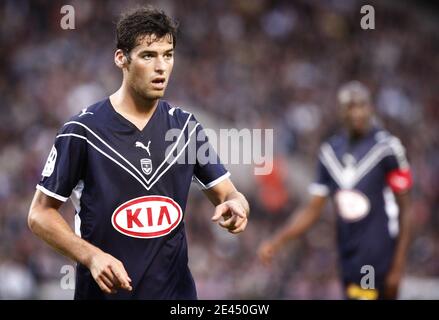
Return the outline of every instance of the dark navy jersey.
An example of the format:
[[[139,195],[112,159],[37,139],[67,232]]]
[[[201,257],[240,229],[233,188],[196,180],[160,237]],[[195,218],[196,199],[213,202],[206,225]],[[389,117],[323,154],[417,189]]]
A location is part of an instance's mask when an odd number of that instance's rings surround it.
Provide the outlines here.
[[[339,255],[343,280],[346,284],[350,282],[359,283],[364,274],[362,267],[368,265],[372,266],[375,271],[376,282],[382,282],[390,266],[398,233],[398,208],[393,194],[407,191],[411,185],[411,178],[408,163],[405,154],[405,150],[399,140],[385,131],[374,127],[363,139],[351,140],[346,132],[336,135],[323,144],[320,149],[316,181],[308,188],[313,195],[330,196],[334,201],[337,212],[337,232]]]
[[[183,220],[190,184],[194,180],[203,188],[207,189],[228,178],[229,174],[210,145],[202,127],[192,114],[161,100],[145,128],[141,130],[117,113],[108,98],[87,108],[62,126],[58,133],[42,174],[43,178],[36,187],[44,193],[64,202],[70,197],[76,209],[75,230],[82,238],[122,261],[132,281],[133,291],[120,290],[114,295],[105,295],[93,279],[89,270],[81,265],[77,265],[75,299],[197,299],[194,282],[188,267],[187,245]],[[204,155],[201,162],[199,154]]]

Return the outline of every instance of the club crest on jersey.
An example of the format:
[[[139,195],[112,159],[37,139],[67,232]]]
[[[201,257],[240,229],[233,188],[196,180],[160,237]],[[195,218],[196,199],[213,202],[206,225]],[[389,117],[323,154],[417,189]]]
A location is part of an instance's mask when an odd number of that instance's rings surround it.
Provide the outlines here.
[[[144,158],[140,160],[140,162],[142,171],[147,175],[149,175],[152,171],[152,163],[151,159],[147,158]],[[135,143],[135,147],[141,148],[147,151],[148,155],[151,156],[150,149],[151,140],[150,142],[149,140],[147,146],[145,146],[142,142],[136,141]]]
[[[149,175],[152,171],[152,163],[151,159],[147,158],[144,158],[140,160],[141,166],[142,171],[147,175]]]
[[[155,195],[153,196],[145,196],[133,199],[126,202],[119,206],[114,212],[111,219],[113,227],[119,232],[125,235],[137,238],[154,238],[164,236],[168,234],[177,227],[182,220],[183,215],[180,205],[169,197]]]

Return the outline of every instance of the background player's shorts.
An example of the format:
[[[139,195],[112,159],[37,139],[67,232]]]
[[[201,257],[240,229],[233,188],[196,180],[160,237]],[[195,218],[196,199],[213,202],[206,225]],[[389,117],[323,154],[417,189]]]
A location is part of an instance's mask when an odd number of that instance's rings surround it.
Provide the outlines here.
[[[375,281],[374,288],[363,288],[359,283],[351,282],[344,282],[344,292],[343,292],[345,299],[350,300],[381,300],[385,298],[383,298],[384,286],[384,281]]]

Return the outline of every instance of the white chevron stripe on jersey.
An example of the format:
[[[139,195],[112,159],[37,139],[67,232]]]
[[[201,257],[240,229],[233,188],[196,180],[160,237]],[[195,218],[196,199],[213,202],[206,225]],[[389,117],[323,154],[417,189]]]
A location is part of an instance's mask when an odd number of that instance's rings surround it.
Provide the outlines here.
[[[177,147],[180,140],[183,135],[185,130],[188,125],[189,121],[192,116],[190,113],[181,132],[174,145],[168,154],[157,169],[154,172],[152,176],[148,179],[147,183],[149,184],[155,176],[159,170],[160,170],[164,163],[166,163],[171,155]],[[190,134],[189,133],[188,142],[190,139],[191,134],[192,136],[192,130]],[[199,124],[196,125],[196,126],[197,127]],[[185,148],[184,146],[183,151]]]
[[[357,166],[356,171],[356,173],[354,181],[353,180],[354,185],[356,184],[369,172],[385,157],[394,153],[392,151],[388,146],[382,146],[381,148],[377,149],[376,150],[373,154],[369,155],[367,159],[366,160],[362,162],[361,166]]]
[[[342,165],[336,156],[334,150],[328,143],[324,143],[321,148],[321,152],[320,159],[325,166],[332,177],[341,188],[352,188],[384,158],[389,155],[395,154],[396,155],[394,149],[387,143],[379,142],[370,149],[355,166],[350,167],[349,170],[353,170],[353,175],[347,174],[348,169]]]
[[[187,142],[186,143],[183,147],[183,149],[179,152],[175,158],[165,170],[163,171],[162,172],[150,186],[151,187],[156,183],[165,172],[169,170],[172,166],[178,159],[184,150],[185,150],[189,143],[191,139],[191,137],[193,133],[199,125],[199,123],[198,122],[189,134],[189,137]]]
[[[89,127],[82,123],[75,121],[70,121],[64,124],[64,126],[71,124],[74,124],[82,126],[94,136],[109,149],[119,157],[133,169],[144,181],[149,186],[151,182],[155,176],[162,167],[167,161],[171,155],[177,147],[179,142],[183,136],[192,114],[189,115],[174,145],[168,154],[150,178],[148,179],[129,161],[113,148],[93,131]]]
[[[99,152],[119,166],[135,178],[146,190],[150,190],[156,182],[160,179],[163,174],[167,172],[178,159],[185,150],[189,144],[192,136],[196,129],[200,125],[198,123],[192,130],[189,134],[188,140],[172,162],[166,167],[154,181],[146,185],[139,179],[140,178],[128,168],[115,159],[99,148],[85,137],[80,135],[71,133],[72,134],[59,134],[56,138],[69,136],[79,138],[84,140]]]
[[[149,190],[147,186],[131,171],[126,167],[115,159],[106,153],[95,145],[85,137],[77,134],[61,134],[57,136],[56,137],[56,138],[65,137],[70,137],[68,136],[79,138],[84,140],[99,152],[110,160],[117,164],[119,166],[135,178],[145,189]]]
[[[332,150],[332,149],[329,144],[326,143],[322,145],[320,159],[325,166],[328,170],[328,171],[336,182],[341,188],[346,188],[345,184],[343,180],[343,170],[340,164]]]

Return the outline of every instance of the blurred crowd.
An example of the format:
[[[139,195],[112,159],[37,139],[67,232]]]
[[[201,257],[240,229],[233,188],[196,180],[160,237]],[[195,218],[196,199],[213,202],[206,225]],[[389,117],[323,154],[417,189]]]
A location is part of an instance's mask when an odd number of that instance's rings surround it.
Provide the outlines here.
[[[252,210],[249,228],[239,237],[231,236],[209,221],[214,208],[195,186],[191,193],[185,220],[189,241],[190,262],[200,297],[207,299],[275,298],[282,299],[337,299],[342,297],[338,279],[334,216],[331,206],[318,224],[302,238],[292,243],[270,267],[262,266],[257,259],[256,250],[261,241],[287,221],[291,212],[306,201],[306,186],[313,178],[319,143],[338,128],[336,90],[342,83],[354,79],[362,81],[372,90],[379,121],[405,144],[414,175],[413,206],[415,237],[409,254],[406,273],[415,277],[439,278],[439,137],[437,124],[439,120],[439,33],[438,8],[413,1],[368,1],[375,9],[375,30],[363,30],[360,25],[362,1],[348,0],[326,1],[311,0],[283,1],[253,0],[219,1],[190,0],[176,1],[149,1],[178,19],[180,26],[174,72],[165,98],[179,105],[199,108],[210,117],[222,119],[235,128],[274,128],[275,171],[266,177],[248,177],[247,185],[239,176],[233,179],[249,199]],[[60,26],[62,1],[26,0],[7,0],[0,3],[0,96],[1,106],[0,131],[0,298],[70,298],[73,292],[60,289],[61,267],[72,262],[57,254],[30,233],[27,227],[27,213],[37,183],[57,130],[71,115],[117,90],[122,76],[113,63],[115,22],[120,12],[143,2],[135,1],[69,1],[75,10],[75,30],[63,30]],[[68,204],[63,211],[69,222],[73,224],[73,208]]]

